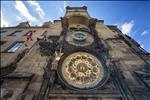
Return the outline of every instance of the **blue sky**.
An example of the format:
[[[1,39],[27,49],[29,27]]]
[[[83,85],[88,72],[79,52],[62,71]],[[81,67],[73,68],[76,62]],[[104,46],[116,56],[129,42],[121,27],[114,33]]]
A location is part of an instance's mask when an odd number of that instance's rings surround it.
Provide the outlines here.
[[[146,51],[150,52],[150,1],[31,1],[1,1],[1,26],[14,26],[23,21],[29,21],[31,25],[37,25],[39,26],[43,24],[43,22],[47,21],[51,21],[55,20],[60,19],[60,17],[64,16],[66,6],[84,6],[84,5],[88,7],[88,11],[91,17],[93,17],[99,19],[104,20],[106,25],[117,25],[124,34],[127,34],[136,40]]]

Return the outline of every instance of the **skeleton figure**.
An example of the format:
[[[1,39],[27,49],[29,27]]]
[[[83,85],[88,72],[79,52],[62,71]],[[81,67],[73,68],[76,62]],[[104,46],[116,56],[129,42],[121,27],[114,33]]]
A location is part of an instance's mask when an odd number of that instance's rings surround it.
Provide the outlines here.
[[[61,57],[64,53],[60,52],[63,50],[61,48],[59,51],[55,51],[54,59],[53,60],[51,69],[54,70],[56,70],[57,69],[58,63]]]

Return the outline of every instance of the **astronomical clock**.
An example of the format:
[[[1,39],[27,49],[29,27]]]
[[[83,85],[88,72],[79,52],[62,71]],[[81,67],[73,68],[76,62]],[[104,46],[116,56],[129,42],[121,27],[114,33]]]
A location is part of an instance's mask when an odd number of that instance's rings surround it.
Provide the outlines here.
[[[102,55],[106,52],[101,51],[105,49],[100,39],[97,38],[97,34],[93,26],[94,26],[96,20],[91,18],[89,18],[83,15],[75,15],[73,16],[67,16],[61,19],[62,23],[63,31],[62,35],[61,33],[63,39],[59,39],[61,46],[58,47],[61,48],[61,51],[63,54],[58,62],[57,73],[59,79],[64,86],[70,89],[80,91],[87,91],[96,89],[103,86],[106,82],[108,80],[109,74],[105,61]],[[96,48],[99,47],[99,49]]]

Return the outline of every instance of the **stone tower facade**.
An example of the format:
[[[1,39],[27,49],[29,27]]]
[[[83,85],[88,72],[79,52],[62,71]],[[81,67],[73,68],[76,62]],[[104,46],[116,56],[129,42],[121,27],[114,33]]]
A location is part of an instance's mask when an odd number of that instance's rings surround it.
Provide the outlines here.
[[[54,22],[46,22],[41,26],[30,26],[28,22],[21,22],[18,26],[14,27],[5,27],[1,28],[1,78],[0,82],[1,88],[1,99],[4,100],[73,100],[150,100],[150,58],[149,53],[144,50],[136,41],[127,35],[123,34],[116,26],[110,25],[105,25],[103,20],[99,20],[91,17],[88,13],[86,6],[80,7],[66,7],[66,15],[59,20],[54,20]],[[30,32],[32,34],[28,41],[26,40]]]

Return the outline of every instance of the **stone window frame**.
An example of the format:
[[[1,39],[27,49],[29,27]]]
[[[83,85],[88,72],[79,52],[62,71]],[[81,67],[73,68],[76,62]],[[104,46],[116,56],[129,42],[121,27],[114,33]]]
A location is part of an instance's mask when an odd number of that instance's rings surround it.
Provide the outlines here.
[[[0,31],[0,35],[2,35],[7,32],[5,31]]]
[[[17,41],[15,42],[7,48],[4,52],[7,53],[14,53],[23,45],[24,41]],[[14,47],[17,43],[21,43],[22,44],[18,46],[20,47],[16,47],[18,48],[14,51],[9,51],[10,49]]]
[[[19,30],[15,31],[9,35],[7,36],[19,36],[17,35],[21,34],[22,30]],[[17,33],[18,31],[19,33],[15,35],[15,33]]]

